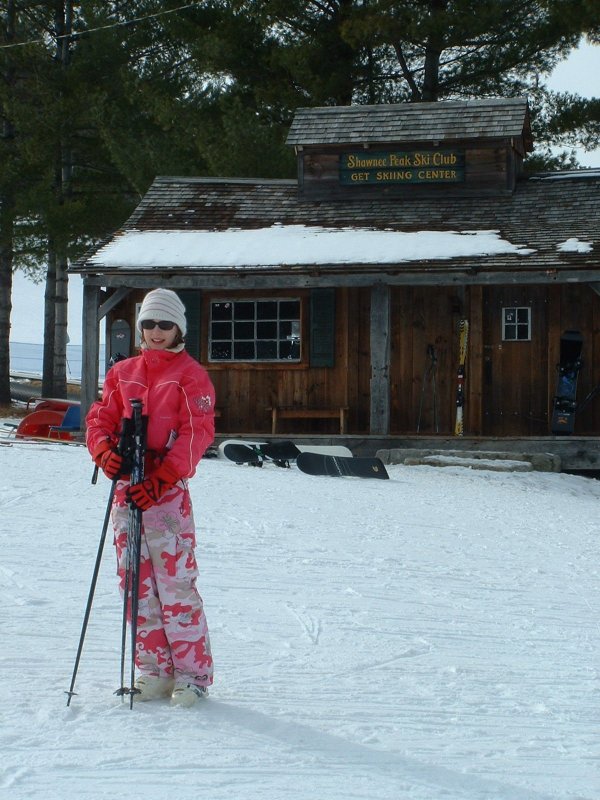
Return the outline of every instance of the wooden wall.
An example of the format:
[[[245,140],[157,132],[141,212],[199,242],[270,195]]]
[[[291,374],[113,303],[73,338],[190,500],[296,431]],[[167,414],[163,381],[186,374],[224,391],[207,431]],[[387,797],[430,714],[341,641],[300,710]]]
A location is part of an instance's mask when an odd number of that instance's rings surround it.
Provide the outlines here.
[[[581,331],[584,337],[583,366],[579,378],[577,398],[580,403],[600,382],[600,297],[586,284],[571,284],[560,286],[510,286],[470,287],[462,292],[443,288],[398,288],[393,291],[392,396],[391,433],[415,432],[427,362],[427,344],[433,344],[437,355],[437,390],[439,429],[440,434],[452,434],[456,407],[456,374],[458,359],[458,321],[464,315],[470,322],[466,383],[465,434],[470,435],[497,436],[548,436],[556,384],[560,337],[564,330],[573,329]],[[532,341],[502,342],[501,311],[506,306],[530,306],[532,317]],[[575,433],[583,435],[600,435],[600,394],[577,418]],[[432,386],[430,381],[424,386],[421,433],[434,432]]]
[[[394,289],[392,293],[391,392],[391,432],[416,433],[421,403],[420,432],[430,434],[435,432],[434,407],[434,382],[435,388],[439,433],[449,433],[454,427],[455,374],[458,356],[458,323],[463,310],[463,302],[459,294],[444,287],[429,288],[403,287]],[[432,362],[427,353],[429,344],[433,346],[436,359],[435,373],[426,374]]]
[[[340,289],[336,294],[336,323],[334,367],[310,367],[310,348],[309,291],[295,289],[287,291],[271,291],[235,292],[235,298],[260,298],[275,296],[298,297],[302,298],[302,359],[300,363],[208,363],[207,323],[203,325],[202,359],[214,383],[217,396],[217,405],[221,413],[217,426],[220,431],[267,433],[271,431],[271,415],[269,409],[272,405],[322,408],[351,407],[353,416],[349,420],[349,428],[356,428],[357,384],[352,378],[355,368],[355,354],[350,350],[358,340],[355,332],[349,333],[349,291]],[[339,433],[339,424],[334,420],[281,420],[280,431],[292,430],[296,432]],[[202,319],[209,321],[210,300],[223,297],[223,291],[216,295],[204,292]]]
[[[538,286],[394,287],[391,292],[390,434],[416,434],[421,403],[420,433],[427,436],[435,432],[432,375],[428,374],[428,344],[433,346],[436,358],[436,394],[439,434],[450,435],[454,430],[459,319],[466,317],[470,324],[466,385],[465,434],[491,436],[548,436],[561,334],[566,329],[580,330],[584,337],[583,362],[577,396],[580,402],[600,381],[600,297],[586,284]],[[348,406],[348,434],[369,434],[370,411],[370,288],[346,288],[336,290],[335,366],[331,368],[309,366],[309,290],[236,292],[234,297],[297,296],[303,297],[303,358],[301,364],[239,363],[208,363],[207,338],[210,299],[224,296],[202,292],[200,360],[207,367],[217,391],[218,431],[229,433],[269,433],[271,421],[269,405],[328,407]],[[501,336],[501,307],[529,305],[532,310],[532,337],[530,342],[503,342]],[[335,434],[340,430],[335,420],[282,420],[281,433]],[[576,435],[600,435],[600,394],[577,419]],[[131,295],[111,316],[133,320],[135,303],[144,297],[141,292]]]

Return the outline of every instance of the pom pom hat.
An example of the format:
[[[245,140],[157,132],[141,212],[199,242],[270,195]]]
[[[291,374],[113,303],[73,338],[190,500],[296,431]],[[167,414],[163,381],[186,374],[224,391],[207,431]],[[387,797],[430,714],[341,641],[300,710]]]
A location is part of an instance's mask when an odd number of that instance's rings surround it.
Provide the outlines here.
[[[178,327],[181,332],[182,337],[185,337],[187,328],[184,305],[178,296],[174,291],[160,288],[148,293],[144,298],[137,321],[137,329],[141,332],[141,322],[145,320],[166,321],[174,322]]]

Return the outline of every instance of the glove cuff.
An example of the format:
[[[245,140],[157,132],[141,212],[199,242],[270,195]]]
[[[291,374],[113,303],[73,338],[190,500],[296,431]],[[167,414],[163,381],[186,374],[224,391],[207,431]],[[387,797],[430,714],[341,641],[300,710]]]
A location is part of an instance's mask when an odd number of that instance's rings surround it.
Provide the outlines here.
[[[96,446],[92,452],[92,459],[98,464],[103,454],[108,450],[112,449],[112,445],[108,439],[104,439]]]
[[[158,478],[161,482],[174,486],[181,478],[177,471],[171,466],[167,462],[163,462],[160,467],[151,473],[149,477]]]

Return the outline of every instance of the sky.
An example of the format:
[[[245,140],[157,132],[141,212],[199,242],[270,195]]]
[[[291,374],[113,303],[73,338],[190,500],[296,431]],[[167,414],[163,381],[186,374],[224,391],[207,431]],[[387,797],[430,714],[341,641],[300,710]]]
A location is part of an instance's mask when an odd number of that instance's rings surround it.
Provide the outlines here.
[[[553,71],[547,80],[548,87],[554,91],[573,92],[587,98],[600,97],[600,45],[593,45],[583,42],[580,47],[572,51],[569,58],[559,64]],[[588,152],[577,149],[577,157],[580,164],[585,167],[600,167],[600,148]]]
[[[557,91],[574,91],[585,97],[600,96],[600,46],[588,44],[584,42],[563,62],[555,68],[548,80],[548,86]],[[14,277],[13,309],[11,321],[11,341],[41,343],[43,339],[43,306],[44,284],[35,285],[18,272]],[[71,344],[81,344],[81,315],[83,284],[80,276],[71,276],[69,283],[69,320],[68,329]],[[577,150],[577,157],[583,167],[600,167],[600,148],[590,152]]]

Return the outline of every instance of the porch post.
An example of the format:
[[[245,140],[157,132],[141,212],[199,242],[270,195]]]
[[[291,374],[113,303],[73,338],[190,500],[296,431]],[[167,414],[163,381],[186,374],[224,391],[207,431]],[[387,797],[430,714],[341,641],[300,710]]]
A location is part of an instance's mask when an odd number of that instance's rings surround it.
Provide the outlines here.
[[[81,414],[82,428],[85,416],[98,395],[99,365],[99,326],[98,313],[100,288],[93,285],[88,285],[84,278],[82,325],[83,343],[82,356],[81,403]]]
[[[389,285],[378,284],[371,287],[370,342],[371,366],[370,395],[370,434],[388,435],[390,428],[390,362],[391,316],[390,301],[391,295]]]

